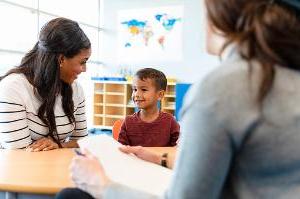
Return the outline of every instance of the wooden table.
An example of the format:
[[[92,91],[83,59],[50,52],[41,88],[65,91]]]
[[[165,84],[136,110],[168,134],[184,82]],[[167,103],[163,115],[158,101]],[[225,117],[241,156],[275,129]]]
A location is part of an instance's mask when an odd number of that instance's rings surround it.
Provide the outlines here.
[[[73,149],[58,149],[56,150],[41,152],[27,152],[23,150],[0,150],[0,191],[42,194],[54,194],[66,187],[72,187],[74,186],[69,177],[69,165],[74,154]],[[171,147],[149,147],[148,149],[156,153],[160,154],[164,152],[175,153],[175,148]]]
[[[15,192],[31,193],[44,194],[53,194],[65,187],[69,187],[73,185],[69,177],[69,172],[68,168],[71,160],[74,155],[73,151],[70,149],[59,149],[55,150],[42,152],[27,152],[23,150],[0,150],[0,190],[4,191]]]

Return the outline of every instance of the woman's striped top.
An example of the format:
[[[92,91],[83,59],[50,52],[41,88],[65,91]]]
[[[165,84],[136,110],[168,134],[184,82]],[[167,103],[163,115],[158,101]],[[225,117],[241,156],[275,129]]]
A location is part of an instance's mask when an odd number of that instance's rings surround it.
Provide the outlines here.
[[[47,136],[49,130],[37,115],[41,103],[35,95],[33,86],[31,85],[23,74],[11,74],[0,81],[0,148],[15,149],[21,149],[26,147],[37,140]],[[61,142],[65,142],[71,140],[75,140],[88,135],[87,130],[85,110],[85,99],[82,87],[75,81],[72,85],[73,93],[74,109],[75,123],[70,123],[68,118],[65,114],[62,107],[62,98],[60,94],[55,102],[54,113],[56,118],[57,130]]]

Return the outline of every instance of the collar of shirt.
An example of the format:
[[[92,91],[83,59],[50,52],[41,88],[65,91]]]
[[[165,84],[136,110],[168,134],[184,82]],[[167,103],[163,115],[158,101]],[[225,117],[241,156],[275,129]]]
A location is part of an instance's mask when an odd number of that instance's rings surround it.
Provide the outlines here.
[[[225,49],[223,51],[220,56],[221,60],[224,61],[228,59],[233,56],[234,53],[235,55],[236,49],[237,51],[236,45],[232,43],[232,44],[227,45]]]

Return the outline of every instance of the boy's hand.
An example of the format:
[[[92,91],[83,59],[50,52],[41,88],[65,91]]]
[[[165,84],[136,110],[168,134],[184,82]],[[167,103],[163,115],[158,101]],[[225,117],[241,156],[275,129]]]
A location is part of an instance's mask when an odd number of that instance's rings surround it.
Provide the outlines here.
[[[148,150],[141,146],[122,146],[118,148],[121,149],[119,150],[127,154],[132,153],[137,156],[137,157],[146,161],[161,165],[161,157],[158,155]]]

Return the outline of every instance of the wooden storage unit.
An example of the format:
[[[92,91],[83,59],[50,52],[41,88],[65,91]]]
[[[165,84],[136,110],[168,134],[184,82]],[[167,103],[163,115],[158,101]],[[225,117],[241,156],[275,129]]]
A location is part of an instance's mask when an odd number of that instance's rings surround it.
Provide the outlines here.
[[[133,114],[136,111],[135,106],[132,100],[132,87],[131,82],[119,81],[94,81],[94,104],[93,123],[95,128],[107,129],[111,129],[115,121],[123,118],[127,115]],[[175,83],[168,83],[167,90],[165,96],[162,101],[161,106],[162,111],[172,113],[174,116],[175,112]]]
[[[127,94],[126,109],[126,115],[130,115],[134,113],[135,111],[135,105],[132,99],[132,82],[127,82],[127,91],[126,89]]]
[[[162,98],[161,106],[161,110],[165,112],[171,113],[171,114],[175,115],[175,102],[176,96],[175,89],[176,83],[175,83],[171,82],[173,83],[168,83],[165,95],[163,99]]]
[[[94,118],[93,116],[94,125],[101,126],[103,125],[103,120],[104,116],[103,111],[103,102],[104,98],[103,85],[101,84],[95,84],[94,87]]]
[[[93,117],[94,119],[93,123],[96,128],[107,129],[111,129],[114,122],[118,119],[124,118],[126,114],[127,86],[126,82],[110,81],[94,81],[94,110]]]

